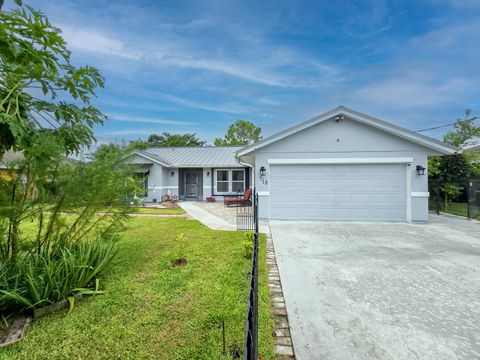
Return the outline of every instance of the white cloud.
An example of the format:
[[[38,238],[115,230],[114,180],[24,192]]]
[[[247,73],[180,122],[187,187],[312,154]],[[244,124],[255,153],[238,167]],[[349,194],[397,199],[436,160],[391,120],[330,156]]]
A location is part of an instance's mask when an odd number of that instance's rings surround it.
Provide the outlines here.
[[[253,109],[247,107],[235,104],[213,105],[187,99],[168,94],[155,92],[152,95],[166,100],[171,102],[186,106],[192,108],[210,111],[225,113],[239,114],[246,113]]]
[[[117,130],[105,131],[98,132],[96,133],[100,135],[100,137],[104,139],[104,140],[109,138],[110,137],[120,136],[141,135],[149,135],[158,132],[158,129],[146,129],[132,128],[130,129]]]
[[[469,84],[467,80],[461,78],[444,80],[440,82],[427,79],[422,79],[417,76],[406,77],[400,76],[370,83],[360,88],[352,93],[352,98],[356,101],[373,105],[377,107],[390,107],[396,109],[403,108],[432,107],[451,102],[455,99],[461,98],[463,94],[467,92]]]
[[[117,39],[98,31],[65,25],[62,25],[61,27],[63,36],[67,43],[72,49],[109,55],[120,57],[128,59],[137,60],[141,58],[141,53],[137,51],[133,51],[127,48],[123,42]]]
[[[195,122],[187,121],[175,120],[159,118],[151,118],[142,116],[122,114],[111,113],[107,115],[110,120],[117,121],[136,122],[141,123],[154,123],[158,124],[179,125],[191,125],[196,124]]]
[[[323,63],[317,59],[312,59],[297,52],[286,48],[273,47],[267,43],[255,43],[255,49],[246,47],[238,50],[235,54],[235,60],[225,55],[219,57],[207,48],[199,50],[195,40],[188,37],[169,37],[150,39],[122,39],[106,33],[102,29],[84,28],[79,26],[61,25],[65,39],[71,48],[80,51],[105,55],[127,60],[141,61],[147,64],[166,68],[171,67],[199,70],[226,75],[254,83],[277,87],[284,87],[297,88],[318,86],[318,78],[322,78],[327,82],[338,76],[338,70],[332,66]],[[294,76],[288,76],[288,67],[296,71]],[[307,71],[305,75],[299,74],[298,70]],[[310,79],[313,73],[317,79]],[[257,52],[259,56],[251,56]]]
[[[464,9],[472,9],[479,8],[480,6],[480,1],[476,0],[433,0],[434,3],[446,4],[455,8]]]

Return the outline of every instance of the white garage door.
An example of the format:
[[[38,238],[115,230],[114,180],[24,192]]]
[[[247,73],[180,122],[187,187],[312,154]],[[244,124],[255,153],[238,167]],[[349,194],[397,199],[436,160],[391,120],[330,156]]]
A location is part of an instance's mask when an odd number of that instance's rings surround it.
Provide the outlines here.
[[[270,165],[270,219],[299,220],[320,220],[395,221],[406,221],[406,164],[348,164],[326,165],[309,164],[305,165]]]

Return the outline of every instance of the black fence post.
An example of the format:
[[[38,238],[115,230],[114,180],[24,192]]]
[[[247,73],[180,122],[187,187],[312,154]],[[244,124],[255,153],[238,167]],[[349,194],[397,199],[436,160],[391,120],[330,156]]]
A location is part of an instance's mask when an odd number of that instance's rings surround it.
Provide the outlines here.
[[[471,180],[469,179],[468,178],[466,186],[467,204],[467,218],[469,219],[471,218],[470,209],[470,192]]]
[[[253,223],[254,235],[253,239],[254,243],[254,247],[252,257],[252,266],[250,276],[250,283],[247,318],[246,323],[245,343],[244,350],[244,360],[258,360],[258,259],[259,237],[258,228],[259,230],[258,219],[258,195],[254,192],[253,201]]]
[[[437,179],[436,182],[435,193],[436,193],[435,197],[436,209],[436,214],[439,215],[440,215],[440,179]]]

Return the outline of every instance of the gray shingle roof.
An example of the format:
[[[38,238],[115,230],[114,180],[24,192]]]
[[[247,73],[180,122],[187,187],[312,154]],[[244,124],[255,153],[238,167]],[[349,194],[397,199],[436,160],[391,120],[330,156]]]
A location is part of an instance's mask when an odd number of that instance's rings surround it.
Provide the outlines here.
[[[149,148],[137,153],[148,155],[162,163],[172,167],[243,167],[235,160],[235,153],[243,147],[162,147],[160,148]]]

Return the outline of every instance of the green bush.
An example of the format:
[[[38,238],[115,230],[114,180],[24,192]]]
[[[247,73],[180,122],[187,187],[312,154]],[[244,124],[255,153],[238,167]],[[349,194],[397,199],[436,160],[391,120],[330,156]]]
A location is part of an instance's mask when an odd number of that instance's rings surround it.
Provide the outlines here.
[[[254,233],[252,232],[246,232],[244,235],[244,241],[243,239],[242,244],[244,251],[244,255],[246,258],[250,258],[252,256],[254,248]]]
[[[73,246],[60,249],[54,252],[46,250],[39,253],[33,252],[17,263],[3,263],[0,268],[0,309],[6,313],[36,308],[51,304],[64,299],[69,295],[76,293],[89,292],[96,289],[96,280],[108,268],[117,252],[114,241],[98,238],[92,241],[79,242]]]

